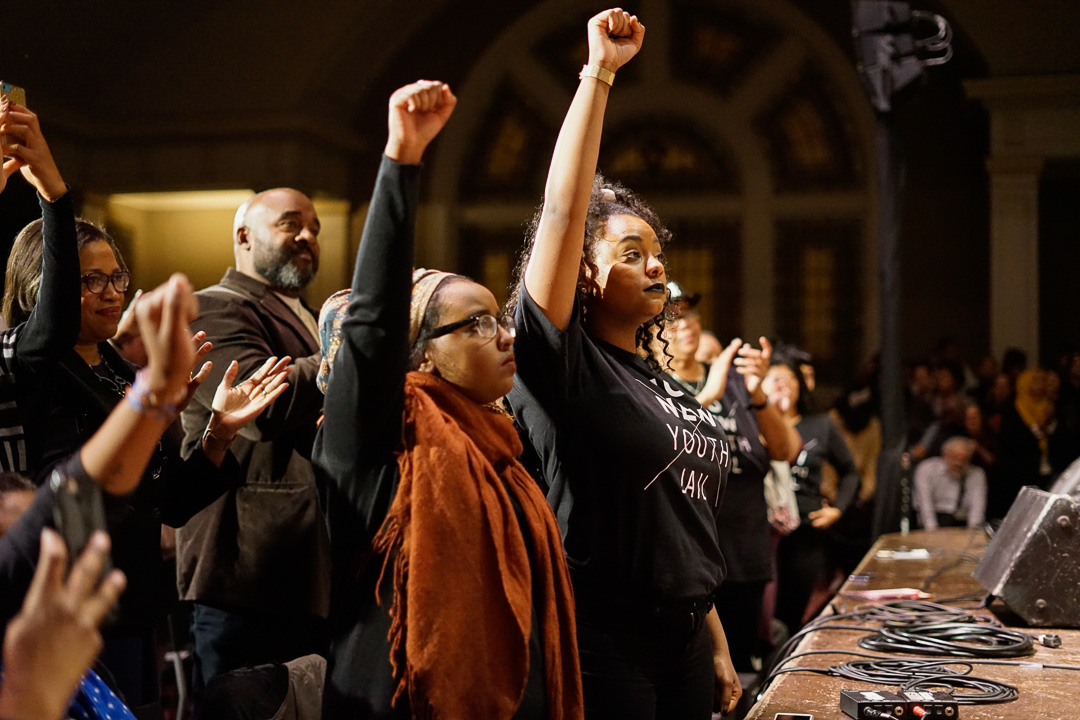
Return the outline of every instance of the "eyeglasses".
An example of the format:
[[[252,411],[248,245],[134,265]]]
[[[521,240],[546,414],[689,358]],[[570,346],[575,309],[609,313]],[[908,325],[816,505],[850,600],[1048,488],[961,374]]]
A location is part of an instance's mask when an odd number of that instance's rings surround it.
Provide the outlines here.
[[[507,315],[500,320],[489,314],[472,315],[462,320],[435,328],[430,334],[430,338],[434,339],[471,325],[475,325],[477,334],[480,338],[487,339],[494,338],[500,325],[506,329],[512,338],[516,336],[515,324],[512,316]]]
[[[131,279],[131,273],[124,271],[116,271],[110,275],[99,271],[93,271],[83,275],[81,281],[88,291],[94,294],[101,294],[105,289],[110,280],[114,288],[119,293],[124,293],[130,285]]]

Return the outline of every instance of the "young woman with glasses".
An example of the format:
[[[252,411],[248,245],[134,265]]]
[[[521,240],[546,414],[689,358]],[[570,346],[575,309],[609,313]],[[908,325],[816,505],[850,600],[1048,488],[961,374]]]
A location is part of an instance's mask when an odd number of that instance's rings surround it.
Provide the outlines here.
[[[572,598],[558,527],[541,491],[517,460],[522,446],[511,421],[495,403],[511,388],[515,368],[513,323],[499,318],[498,304],[490,290],[462,276],[429,270],[412,271],[419,174],[423,151],[448,120],[456,101],[446,84],[421,80],[396,91],[389,100],[389,136],[362,237],[351,291],[341,291],[325,304],[320,319],[326,401],[312,460],[328,496],[326,508],[332,544],[331,646],[323,699],[323,717],[405,718],[580,719],[581,692],[574,633]]]
[[[20,231],[9,256],[3,303],[4,317],[13,329],[5,332],[3,353],[14,378],[17,415],[24,438],[3,461],[6,468],[19,470],[40,484],[49,479],[52,469],[79,449],[105,421],[111,410],[125,399],[141,412],[171,421],[139,482],[123,496],[105,495],[106,520],[113,541],[112,560],[128,576],[128,588],[121,600],[118,621],[104,631],[103,659],[132,708],[155,703],[158,697],[154,627],[168,611],[175,580],[161,553],[161,524],[179,527],[238,480],[238,466],[227,450],[232,438],[284,390],[288,363],[271,358],[253,377],[233,388],[237,368],[230,368],[218,389],[214,411],[201,446],[187,461],[181,458],[182,431],[176,417],[210,369],[205,365],[180,393],[159,394],[150,370],[138,373],[107,342],[116,331],[130,277],[113,240],[93,224],[75,219],[73,202],[42,135],[36,115],[20,105],[5,103],[0,110],[0,124],[5,136],[4,154],[15,158],[4,164],[0,191],[16,169],[37,189],[43,217]],[[196,352],[196,365],[209,349],[208,343]]]

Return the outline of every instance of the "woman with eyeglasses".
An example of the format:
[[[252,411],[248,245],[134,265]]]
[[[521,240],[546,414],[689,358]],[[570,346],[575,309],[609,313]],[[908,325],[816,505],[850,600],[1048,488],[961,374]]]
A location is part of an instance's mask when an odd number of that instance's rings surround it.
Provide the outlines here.
[[[448,120],[457,101],[447,85],[422,80],[396,90],[389,101],[389,136],[359,248],[352,288],[328,299],[320,318],[323,366],[319,381],[327,396],[312,458],[319,481],[328,489],[326,506],[332,546],[331,644],[323,697],[323,718],[431,718],[536,719],[581,719],[581,691],[574,632],[572,597],[557,524],[543,495],[516,458],[522,447],[512,422],[496,403],[512,386],[514,327],[509,320],[500,321],[497,301],[488,289],[462,276],[429,270],[412,271],[419,174],[423,151]]]
[[[288,361],[271,359],[250,379],[232,388],[237,368],[230,368],[218,389],[213,413],[201,446],[185,461],[181,456],[182,431],[176,417],[209,371],[207,363],[177,395],[160,396],[152,390],[152,377],[123,360],[108,341],[115,334],[130,277],[113,240],[94,224],[75,219],[72,200],[42,135],[36,115],[13,102],[0,107],[0,127],[5,137],[4,154],[15,158],[4,164],[3,179],[18,169],[37,190],[43,217],[21,230],[9,255],[3,302],[4,318],[13,329],[5,332],[3,352],[14,377],[18,427],[23,439],[6,445],[0,464],[32,477],[39,485],[49,479],[53,468],[84,446],[116,405],[125,400],[139,411],[170,422],[137,487],[122,496],[105,494],[106,521],[113,543],[112,562],[128,576],[128,588],[121,600],[118,621],[105,630],[102,658],[132,708],[156,703],[159,696],[154,626],[166,615],[175,592],[175,578],[161,555],[162,523],[177,528],[239,480],[239,467],[227,449],[232,438],[284,390]],[[195,352],[197,366],[210,348],[206,343]]]

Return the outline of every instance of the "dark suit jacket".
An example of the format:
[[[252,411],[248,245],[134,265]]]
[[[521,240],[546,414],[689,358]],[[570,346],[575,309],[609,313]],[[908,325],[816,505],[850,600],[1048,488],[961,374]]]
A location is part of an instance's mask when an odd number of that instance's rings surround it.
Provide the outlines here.
[[[231,450],[241,464],[243,483],[194,517],[177,532],[178,585],[182,598],[235,609],[254,609],[281,614],[304,613],[325,617],[328,611],[329,543],[316,489],[310,456],[323,398],[315,383],[320,361],[318,343],[295,313],[266,285],[229,268],[221,282],[197,293],[201,312],[191,328],[205,331],[214,348],[207,359],[213,360],[213,370],[182,417],[187,451],[195,449],[207,424],[215,388],[232,360],[239,362],[238,383],[249,376],[270,356],[292,356],[294,361],[287,391],[234,441]]]

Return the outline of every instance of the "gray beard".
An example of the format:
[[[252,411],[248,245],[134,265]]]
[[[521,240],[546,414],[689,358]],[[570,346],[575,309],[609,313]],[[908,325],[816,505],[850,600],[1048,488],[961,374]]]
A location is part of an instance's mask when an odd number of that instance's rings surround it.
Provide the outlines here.
[[[312,263],[311,271],[306,271],[297,266],[291,259],[283,259],[277,254],[256,252],[254,258],[255,271],[273,287],[296,291],[300,291],[307,287],[314,278],[318,265],[317,259]]]

